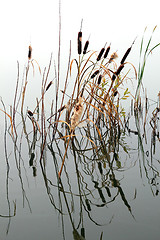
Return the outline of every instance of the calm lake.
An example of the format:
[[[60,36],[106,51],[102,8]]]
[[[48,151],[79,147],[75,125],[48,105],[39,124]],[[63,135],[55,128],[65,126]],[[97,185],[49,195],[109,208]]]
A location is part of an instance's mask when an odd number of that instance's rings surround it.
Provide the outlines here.
[[[131,64],[128,69],[122,59],[120,67],[125,67],[126,72],[120,76],[116,69],[119,63],[110,58],[101,61],[96,54],[94,61],[89,56],[83,66],[84,56],[80,59],[81,49],[79,55],[79,59],[76,62],[69,60],[68,72],[73,69],[73,74],[64,92],[60,91],[67,78],[67,64],[59,84],[53,62],[51,69],[49,60],[46,68],[42,69],[37,61],[31,59],[30,54],[24,68],[17,63],[17,72],[15,72],[15,78],[13,96],[7,97],[13,99],[12,103],[6,103],[7,96],[1,98],[1,108],[0,133],[1,137],[0,148],[1,159],[0,178],[0,240],[26,240],[30,239],[39,240],[45,239],[88,240],[104,240],[108,239],[131,240],[135,239],[156,240],[160,238],[160,200],[159,193],[160,171],[160,141],[159,130],[160,118],[158,94],[159,89],[153,90],[147,77],[149,83],[146,96],[144,90],[137,106],[134,107],[133,99],[127,97],[134,81],[129,82],[129,91],[125,84],[121,86],[122,79],[131,71],[131,76],[127,80],[135,78],[135,69]],[[78,111],[82,106],[80,100],[75,104],[76,96],[72,99],[73,80],[77,79],[77,98],[84,97],[83,102],[86,108],[85,117],[82,124],[72,128],[72,117],[67,121],[70,112],[68,100],[75,103],[71,111]],[[120,108],[119,101],[124,100],[125,111]],[[97,84],[98,77],[93,75],[102,73],[99,77],[104,81]],[[114,73],[117,80],[116,84],[112,85]],[[123,54],[119,53],[121,60],[127,48],[123,48]],[[56,100],[58,89],[60,93],[58,96],[60,100]],[[62,165],[61,177],[58,176]],[[89,78],[94,81],[89,85]],[[83,71],[87,64],[88,70]],[[154,79],[159,79],[155,73]],[[63,106],[61,100],[64,96]],[[106,101],[108,105],[105,109]]]
[[[159,218],[160,214],[159,205],[160,201],[159,196],[159,188],[160,154],[159,141],[155,138],[155,151],[153,144],[153,130],[149,123],[147,123],[146,132],[146,145],[142,127],[139,136],[136,127],[134,116],[129,117],[129,126],[122,134],[119,140],[120,144],[117,159],[116,161],[112,162],[113,152],[109,152],[110,144],[108,141],[104,155],[101,152],[98,159],[89,145],[81,136],[79,141],[74,142],[76,148],[73,152],[73,145],[71,144],[68,150],[65,166],[62,173],[61,181],[58,185],[55,169],[63,157],[64,151],[64,145],[62,141],[58,140],[52,150],[46,145],[44,159],[40,158],[41,154],[41,140],[31,132],[27,135],[22,131],[15,145],[8,133],[4,132],[5,126],[1,130],[1,167],[0,171],[1,197],[0,239],[56,239],[83,239],[80,235],[85,236],[86,239],[148,239],[159,239]],[[21,122],[17,128],[18,132],[22,126]],[[157,129],[159,125],[159,119],[157,115]],[[139,137],[142,137],[142,147]],[[28,119],[26,124],[30,125]]]

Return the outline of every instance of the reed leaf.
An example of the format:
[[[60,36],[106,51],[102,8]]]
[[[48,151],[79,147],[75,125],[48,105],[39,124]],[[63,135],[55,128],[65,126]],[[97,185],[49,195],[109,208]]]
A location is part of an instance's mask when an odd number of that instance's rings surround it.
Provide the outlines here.
[[[152,40],[153,34],[156,29],[157,26],[155,26],[149,39],[146,47],[144,52],[143,59],[144,60],[141,60],[143,48],[144,43],[144,33],[141,41],[140,54],[139,66],[138,73],[138,81],[135,97],[137,100],[137,102],[139,97],[140,91],[140,85],[141,87],[143,77],[146,64],[148,56],[149,56],[152,51],[160,45],[160,43],[157,44],[149,50],[150,45]],[[145,34],[145,32],[147,28],[146,27],[144,32]]]

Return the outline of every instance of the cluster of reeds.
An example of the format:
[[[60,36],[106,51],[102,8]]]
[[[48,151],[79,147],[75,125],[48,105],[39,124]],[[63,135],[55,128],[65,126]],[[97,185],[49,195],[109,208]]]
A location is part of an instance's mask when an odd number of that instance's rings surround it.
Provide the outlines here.
[[[37,177],[37,166],[39,163],[41,169],[50,202],[62,215],[62,223],[63,221],[63,211],[61,195],[63,196],[73,229],[73,234],[78,234],[77,230],[81,226],[81,236],[85,237],[84,221],[82,211],[84,209],[92,221],[98,225],[98,223],[92,218],[90,213],[92,207],[103,207],[112,202],[119,196],[132,215],[131,208],[120,185],[120,181],[116,178],[115,171],[122,168],[122,163],[120,157],[120,152],[128,153],[129,149],[125,141],[125,132],[132,133],[138,136],[139,145],[144,155],[144,150],[142,140],[145,135],[145,129],[148,113],[148,99],[146,95],[145,100],[145,111],[143,125],[143,137],[141,133],[139,121],[143,108],[140,95],[140,89],[147,57],[159,44],[149,50],[150,43],[153,36],[151,36],[144,54],[143,63],[139,65],[138,78],[138,82],[135,97],[131,94],[127,84],[129,77],[129,72],[127,66],[131,67],[135,73],[135,79],[137,76],[137,72],[133,64],[127,61],[127,59],[133,47],[134,41],[126,51],[123,56],[119,57],[117,51],[112,51],[111,44],[105,44],[99,52],[95,51],[89,49],[90,43],[88,39],[83,45],[83,38],[82,29],[79,30],[77,38],[77,49],[78,57],[72,59],[71,49],[70,45],[67,71],[63,89],[60,89],[60,46],[59,44],[58,67],[56,67],[56,62],[52,67],[52,54],[49,63],[48,68],[45,68],[43,74],[37,61],[32,58],[32,48],[29,44],[28,53],[28,60],[24,69],[22,80],[20,78],[20,67],[18,62],[17,65],[18,72],[13,105],[10,109],[10,113],[8,113],[2,100],[3,109],[0,110],[5,114],[5,124],[8,116],[10,123],[8,131],[14,143],[14,155],[23,194],[23,200],[26,200],[30,209],[29,202],[25,192],[21,172],[22,162],[21,150],[24,135],[27,143],[29,156],[28,163],[33,172],[33,176]],[[74,223],[68,200],[64,178],[68,184],[70,199],[74,206],[74,199],[76,195],[71,191],[71,185],[67,170],[66,159],[70,159],[71,155],[76,172],[79,199],[80,203],[80,220],[77,228]],[[38,66],[39,72],[42,79],[41,84],[41,96],[36,98],[36,104],[29,108],[25,106],[28,82],[30,81],[30,72],[35,75],[34,62]],[[158,107],[154,110],[150,122],[152,129],[152,140],[153,154],[155,151],[156,138],[160,141],[158,125],[158,115],[160,111],[160,102]],[[131,95],[135,119],[137,130],[132,130],[129,126],[129,118],[123,106],[123,101],[129,101]],[[56,184],[49,179],[46,173],[47,152],[52,156],[57,177]],[[53,186],[58,186],[58,190],[60,206],[57,207],[51,190]],[[95,195],[88,187],[84,179],[89,176],[90,177],[96,191]],[[46,111],[46,105],[45,96],[51,91],[50,113]],[[9,178],[9,164],[7,151],[5,146],[8,174],[7,180]],[[55,73],[54,77],[50,77],[50,72],[53,67]],[[102,178],[102,182],[99,181],[99,175],[96,179],[97,170]],[[142,39],[140,54],[142,58],[143,37]],[[117,190],[116,194],[112,194],[112,188]],[[100,203],[97,203],[97,199],[100,199]],[[106,198],[104,191],[108,194]],[[64,168],[64,175],[61,173]],[[20,130],[21,123],[23,127]],[[36,153],[38,148],[39,154]]]
[[[28,146],[29,146],[30,164],[33,168],[34,175],[36,175],[35,158],[35,147],[37,141],[41,141],[41,146],[40,162],[43,158],[47,144],[53,147],[56,141],[64,142],[65,149],[62,164],[59,170],[59,178],[61,174],[67,154],[67,151],[71,144],[71,142],[78,133],[77,129],[84,129],[92,128],[96,131],[99,141],[98,145],[93,138],[84,134],[83,136],[96,151],[100,144],[105,145],[107,141],[112,141],[114,145],[119,145],[119,140],[124,124],[125,112],[122,106],[121,102],[129,98],[130,92],[124,84],[127,77],[128,80],[128,72],[122,73],[126,65],[131,63],[125,62],[132,48],[133,44],[128,48],[125,54],[121,58],[119,65],[117,65],[117,60],[118,56],[117,52],[112,52],[111,45],[106,45],[98,52],[89,49],[89,40],[87,40],[83,47],[83,37],[81,29],[78,33],[77,44],[78,59],[75,58],[71,59],[71,46],[70,46],[67,72],[63,90],[59,89],[60,73],[60,59],[58,59],[58,71],[56,71],[56,65],[54,66],[55,70],[54,80],[49,80],[49,76],[52,66],[52,54],[51,56],[48,69],[45,68],[43,74],[37,61],[33,57],[31,44],[29,45],[28,52],[28,61],[23,73],[22,81],[20,84],[19,63],[17,63],[17,67],[18,71],[16,87],[13,105],[10,114],[2,110],[9,117],[11,125],[11,135],[16,147],[17,142],[19,137],[17,131],[16,121],[19,107],[20,107],[21,119],[23,126],[23,134],[25,134]],[[33,75],[35,75],[34,63],[37,64],[39,71],[42,76],[41,89],[41,97],[36,98],[36,105],[29,109],[24,109],[26,93],[30,75],[33,69]],[[54,83],[56,88],[55,99],[51,99],[50,115],[46,116],[45,105],[45,96],[47,92],[52,91]],[[33,140],[29,138],[26,122],[29,120],[26,118],[30,118],[33,134]],[[69,83],[69,78],[74,79],[72,83],[72,90],[68,91],[67,86]],[[131,67],[136,71],[132,63]],[[62,96],[60,99],[60,92]]]
[[[34,154],[36,141],[41,141],[41,153],[40,160],[43,160],[43,155],[47,145],[53,147],[56,141],[64,142],[64,153],[61,166],[59,166],[59,176],[60,178],[67,154],[68,148],[71,148],[71,143],[78,134],[78,130],[87,132],[89,128],[93,130],[94,135],[96,134],[96,138],[91,137],[92,134],[88,135],[84,133],[83,138],[97,151],[98,147],[103,148],[108,141],[113,143],[111,151],[118,155],[120,138],[125,126],[126,116],[123,106],[123,100],[128,101],[130,95],[135,102],[135,109],[140,109],[140,89],[147,57],[159,44],[149,49],[152,37],[152,34],[145,50],[142,68],[139,64],[137,91],[136,89],[135,99],[127,86],[128,77],[129,72],[126,66],[130,66],[135,72],[135,79],[137,76],[137,72],[133,64],[127,61],[128,56],[133,48],[134,41],[119,60],[117,51],[112,51],[111,44],[105,44],[99,52],[94,51],[89,49],[90,44],[88,39],[83,45],[82,25],[77,37],[77,48],[78,58],[72,58],[71,49],[71,44],[70,46],[67,72],[63,90],[59,88],[60,76],[60,37],[59,41],[58,68],[54,64],[54,71],[55,73],[54,80],[49,80],[52,66],[52,55],[47,69],[45,67],[43,74],[37,61],[33,57],[31,44],[29,45],[28,54],[28,61],[23,74],[21,86],[20,85],[19,62],[17,65],[18,73],[14,100],[13,105],[9,113],[1,109],[9,118],[11,126],[10,133],[16,144],[18,137],[16,123],[17,113],[20,106],[21,118],[23,125],[23,131],[26,137],[29,148],[30,156],[30,165],[33,165],[34,173],[35,174]],[[41,89],[41,96],[36,99],[36,105],[29,109],[24,110],[24,104],[26,95],[26,91],[30,76],[29,72],[33,70],[33,75],[35,75],[34,62],[38,65],[39,72],[42,76]],[[52,91],[55,84],[55,90],[55,99],[51,98],[50,114],[46,115],[45,106],[45,94]],[[33,133],[33,143],[29,138],[26,124],[28,117],[31,122]],[[144,36],[141,43],[140,56],[141,58]],[[72,86],[68,89],[68,85]]]
[[[78,60],[75,58],[69,62],[69,71],[72,76],[73,66],[75,62],[77,73],[75,77],[74,75],[75,81],[73,84],[73,90],[67,104],[60,104],[61,108],[58,110],[59,116],[55,124],[57,128],[59,122],[64,121],[66,127],[65,133],[63,136],[64,139],[68,138],[68,147],[70,139],[75,137],[77,127],[85,124],[95,128],[98,134],[98,138],[103,142],[102,136],[104,132],[113,135],[113,133],[120,137],[121,131],[121,127],[123,127],[123,122],[125,115],[124,109],[121,106],[121,100],[126,100],[130,95],[128,88],[123,86],[128,74],[121,74],[127,63],[126,60],[131,50],[133,44],[128,49],[121,60],[119,66],[117,66],[116,60],[118,56],[117,51],[110,54],[111,50],[111,46],[103,47],[98,53],[94,51],[88,50],[89,46],[89,40],[86,41],[83,48],[82,39],[82,34],[81,30],[78,34],[77,46],[78,52]],[[66,83],[62,94],[67,95]],[[97,147],[92,139],[88,139],[93,145]],[[63,112],[67,112],[65,118]],[[64,118],[61,120],[60,119],[60,115]],[[62,174],[60,169],[59,176]],[[52,116],[49,119],[51,122]],[[136,73],[134,66],[132,66]],[[112,139],[116,138],[114,135]],[[64,163],[64,158],[62,164]]]

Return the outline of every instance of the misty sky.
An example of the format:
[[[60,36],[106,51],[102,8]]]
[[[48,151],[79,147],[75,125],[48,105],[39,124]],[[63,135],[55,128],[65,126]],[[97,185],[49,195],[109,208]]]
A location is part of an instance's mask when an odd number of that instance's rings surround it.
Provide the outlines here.
[[[155,35],[155,39],[160,42],[160,29],[159,6],[158,1],[152,0],[153,1],[136,0],[132,1],[124,0],[119,1],[119,0],[110,1],[102,0],[97,1],[85,0],[78,1],[74,0],[61,0],[61,6],[62,46],[62,50],[65,52],[63,56],[67,56],[69,47],[69,42],[71,39],[73,51],[76,47],[76,43],[77,33],[80,28],[81,21],[83,18],[83,40],[86,41],[90,35],[91,49],[98,50],[106,43],[112,43],[113,50],[118,50],[124,52],[130,45],[136,37],[141,37],[146,26],[148,27],[150,34],[154,26],[158,25]],[[1,1],[0,8],[0,16],[1,36],[0,40],[1,50],[1,54],[0,63],[1,73],[4,79],[16,66],[16,62],[17,60],[23,63],[27,57],[28,46],[31,42],[36,58],[43,62],[48,61],[51,51],[56,57],[58,45],[58,25],[59,21],[58,17],[59,5],[59,0],[47,0],[43,1],[37,0],[13,0]]]

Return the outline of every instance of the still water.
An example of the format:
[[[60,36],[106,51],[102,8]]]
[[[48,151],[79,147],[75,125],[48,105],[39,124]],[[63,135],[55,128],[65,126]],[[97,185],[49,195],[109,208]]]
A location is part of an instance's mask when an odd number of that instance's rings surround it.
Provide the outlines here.
[[[23,71],[17,61],[17,78],[12,95],[1,98],[0,145],[0,157],[1,161],[0,176],[0,240],[56,239],[77,240],[89,239],[97,240],[116,239],[122,240],[135,239],[156,240],[160,238],[159,182],[160,166],[159,110],[160,106],[157,95],[159,90],[156,85],[157,92],[154,91],[154,101],[147,97],[146,91],[138,100],[133,108],[133,97],[131,103],[129,96],[131,87],[136,83],[135,68],[124,60],[124,51],[117,62],[117,52],[113,51],[109,57],[101,58],[105,49],[102,48],[101,56],[92,51],[82,54],[80,45],[78,51],[78,60],[71,60],[71,48],[66,59],[70,58],[59,76],[59,70],[52,63],[52,54],[47,66],[43,69],[36,60],[31,58],[31,51]],[[71,113],[77,113],[85,104],[84,115],[81,115],[84,125],[72,129],[72,120]],[[126,113],[120,105],[120,99],[128,109]],[[11,106],[8,106],[5,100],[12,98]],[[82,33],[80,31],[78,43],[81,44]],[[119,76],[120,72],[124,67],[125,72]],[[111,49],[107,44],[106,48]],[[50,95],[48,93],[52,87]]]
[[[0,213],[0,239],[12,240],[45,239],[49,240],[53,239],[57,240],[62,239],[93,239],[97,240],[102,239],[118,239],[129,240],[136,239],[157,240],[160,236],[160,213],[159,206],[160,202],[159,195],[160,150],[158,136],[153,142],[153,130],[152,126],[148,120],[144,138],[144,131],[142,125],[143,119],[140,114],[137,121],[134,116],[130,115],[123,132],[119,140],[119,149],[118,154],[113,157],[112,147],[108,142],[105,150],[98,155],[98,159],[90,144],[82,137],[85,127],[76,130],[77,137],[75,141],[71,143],[68,149],[66,159],[65,166],[62,172],[61,180],[57,181],[56,169],[63,157],[66,144],[59,140],[54,144],[52,150],[48,140],[48,145],[46,144],[43,158],[41,158],[41,140],[38,135],[34,135],[29,120],[26,120],[28,134],[25,135],[24,125],[21,120],[17,129],[19,137],[16,142],[8,133],[9,123],[6,127],[6,122],[2,123],[1,138],[1,158],[0,181],[1,196]],[[158,112],[156,120],[156,133],[158,133],[158,127],[159,123]],[[148,119],[152,118],[152,110],[148,115]],[[152,109],[156,108],[156,104],[153,104]],[[140,123],[140,133],[137,127]]]

